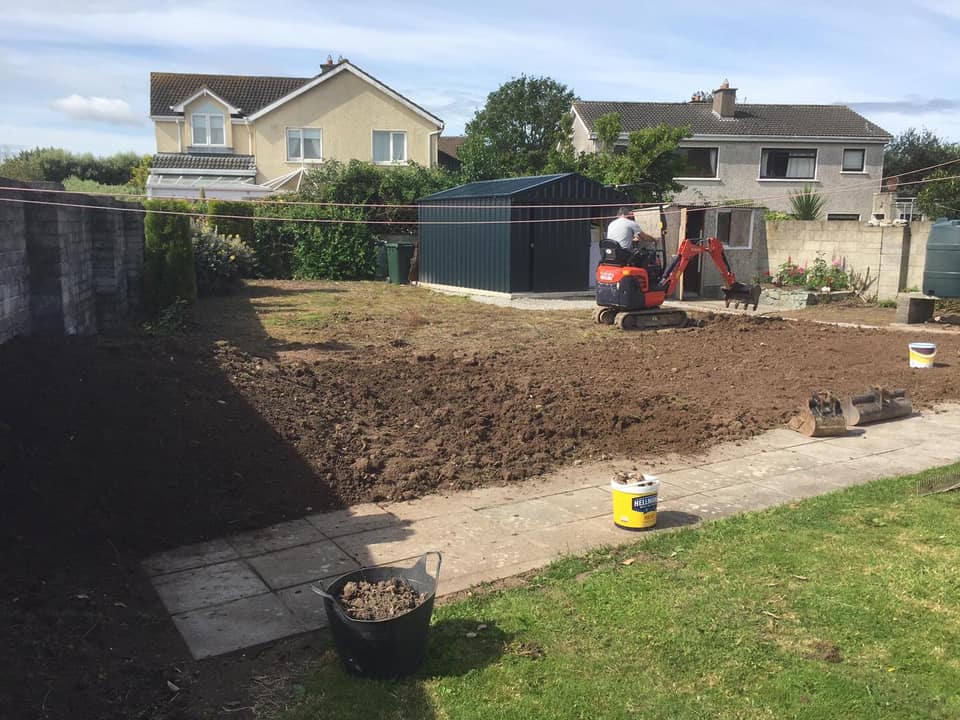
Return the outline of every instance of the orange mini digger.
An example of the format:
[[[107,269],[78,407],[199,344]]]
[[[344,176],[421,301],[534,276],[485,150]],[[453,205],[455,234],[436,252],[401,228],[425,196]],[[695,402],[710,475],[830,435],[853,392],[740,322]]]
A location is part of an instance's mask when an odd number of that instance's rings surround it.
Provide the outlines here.
[[[711,237],[704,239],[684,239],[680,244],[677,255],[665,270],[659,252],[651,249],[627,251],[613,240],[600,241],[601,260],[596,271],[596,308],[593,315],[597,323],[615,325],[623,330],[683,326],[688,318],[683,310],[662,308],[665,298],[672,293],[690,260],[704,253],[708,253],[719,269],[724,282],[722,290],[727,306],[732,302],[745,307],[752,305],[756,311],[761,291],[760,285],[749,286],[736,281],[719,239]]]

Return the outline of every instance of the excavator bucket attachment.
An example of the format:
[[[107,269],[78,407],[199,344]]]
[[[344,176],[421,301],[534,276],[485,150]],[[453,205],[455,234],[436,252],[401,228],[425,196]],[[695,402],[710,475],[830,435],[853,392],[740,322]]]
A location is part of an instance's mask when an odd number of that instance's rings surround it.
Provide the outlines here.
[[[810,399],[797,416],[791,419],[788,424],[789,428],[809,437],[823,437],[841,435],[845,433],[847,425],[844,418],[840,400],[828,391],[820,391],[812,395]]]
[[[887,390],[881,387],[874,387],[865,393],[844,399],[841,404],[844,417],[848,427],[892,419],[912,414],[912,403],[905,388]]]
[[[732,301],[735,303],[735,307],[739,308],[741,303],[746,310],[751,303],[756,311],[761,293],[761,285],[748,286],[739,282],[735,282],[729,287],[722,289],[725,301],[725,306],[729,307]]]

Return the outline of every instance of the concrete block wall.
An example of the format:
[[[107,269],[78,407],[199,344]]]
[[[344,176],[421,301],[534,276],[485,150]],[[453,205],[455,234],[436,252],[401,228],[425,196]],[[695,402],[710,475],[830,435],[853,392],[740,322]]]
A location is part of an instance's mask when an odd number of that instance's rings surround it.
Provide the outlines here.
[[[927,241],[933,224],[932,220],[922,222],[915,222],[910,225],[908,259],[903,289],[913,288],[922,291],[922,281],[924,269]]]
[[[29,266],[27,262],[25,228],[24,205],[5,202],[0,197],[0,342],[9,337],[20,334],[29,334],[31,329],[30,302],[30,281]]]
[[[805,267],[815,260],[818,252],[822,252],[826,261],[840,260],[848,271],[864,275],[868,270],[873,282],[867,294],[875,294],[878,299],[894,299],[899,291],[909,286],[911,262],[915,266],[919,243],[914,244],[911,240],[913,234],[909,226],[870,226],[859,223],[840,221],[786,221],[765,223],[766,239],[770,270],[774,275],[778,266],[789,259]]]
[[[117,321],[139,304],[143,256],[143,222],[141,213],[123,210],[139,210],[139,206],[104,198],[72,193],[36,192],[21,183],[0,177],[0,221],[0,343],[19,334],[91,334]],[[137,220],[125,221],[122,215],[137,215]]]

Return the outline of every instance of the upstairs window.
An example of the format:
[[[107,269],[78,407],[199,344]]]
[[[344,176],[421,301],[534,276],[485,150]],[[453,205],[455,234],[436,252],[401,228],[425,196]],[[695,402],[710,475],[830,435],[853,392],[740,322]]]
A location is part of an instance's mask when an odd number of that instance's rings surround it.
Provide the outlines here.
[[[373,131],[373,162],[378,163],[398,163],[405,162],[407,158],[406,145],[406,133],[398,131]]]
[[[286,135],[287,161],[322,161],[322,132],[320,128],[287,128]]]
[[[761,158],[760,179],[815,179],[817,153],[816,149],[762,149]]]
[[[716,178],[718,174],[718,148],[698,147],[686,147],[677,149],[677,154],[681,161],[683,168],[679,177],[690,178]]]
[[[225,145],[224,119],[223,114],[193,112],[192,117],[193,145],[220,146]]]
[[[863,172],[865,165],[865,149],[844,149],[842,160],[842,172]]]

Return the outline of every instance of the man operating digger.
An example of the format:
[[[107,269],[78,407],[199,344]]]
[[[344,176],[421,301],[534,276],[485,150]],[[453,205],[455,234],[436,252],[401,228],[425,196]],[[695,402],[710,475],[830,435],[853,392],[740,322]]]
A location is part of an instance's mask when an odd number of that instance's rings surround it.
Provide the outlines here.
[[[615,241],[627,254],[636,248],[638,243],[645,242],[656,243],[656,239],[643,231],[633,219],[633,213],[628,207],[621,207],[618,211],[618,217],[610,223],[607,229],[607,239]]]

